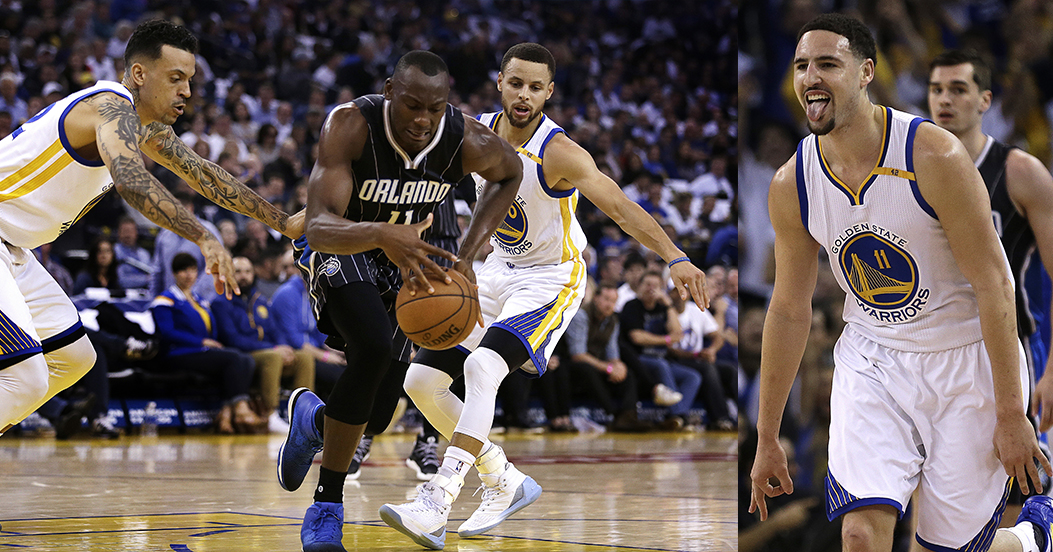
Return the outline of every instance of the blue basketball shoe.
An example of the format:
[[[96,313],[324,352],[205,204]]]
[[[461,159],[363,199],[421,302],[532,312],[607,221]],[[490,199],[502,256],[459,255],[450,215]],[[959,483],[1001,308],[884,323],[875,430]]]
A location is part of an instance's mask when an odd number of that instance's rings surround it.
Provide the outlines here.
[[[1034,526],[1039,548],[1042,552],[1051,552],[1051,529],[1053,529],[1053,498],[1042,495],[1037,495],[1029,498],[1025,501],[1020,514],[1017,519],[1017,524],[1026,521],[1031,522]]]
[[[290,396],[288,409],[290,428],[286,439],[279,449],[277,470],[278,480],[282,488],[288,491],[294,491],[300,487],[310,468],[314,457],[323,448],[323,440],[314,423],[315,411],[325,405],[316,395],[306,388],[298,388]]]
[[[305,514],[301,530],[302,552],[347,552],[342,543],[342,527],[344,520],[343,504],[339,503],[316,502],[310,506]]]

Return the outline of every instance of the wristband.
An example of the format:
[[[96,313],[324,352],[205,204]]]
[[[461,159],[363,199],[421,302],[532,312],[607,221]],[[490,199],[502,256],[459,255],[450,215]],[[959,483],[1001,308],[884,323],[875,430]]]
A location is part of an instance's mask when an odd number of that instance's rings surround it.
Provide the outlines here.
[[[605,369],[607,374],[610,375],[613,373],[613,365],[609,363],[606,367],[606,369]]]
[[[672,343],[672,336],[670,335],[666,335],[665,338],[665,342],[667,346],[670,346]]]
[[[671,268],[674,265],[678,263],[685,262],[689,262],[690,260],[687,256],[683,256],[675,259],[669,262],[667,266]]]

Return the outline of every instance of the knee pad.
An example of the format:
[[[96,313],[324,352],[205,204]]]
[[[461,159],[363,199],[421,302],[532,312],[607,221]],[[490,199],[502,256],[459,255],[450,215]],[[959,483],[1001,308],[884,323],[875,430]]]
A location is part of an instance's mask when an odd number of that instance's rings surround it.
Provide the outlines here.
[[[472,395],[478,393],[492,393],[495,397],[500,384],[509,372],[509,366],[501,355],[491,349],[480,347],[469,355],[465,361],[465,375],[466,395]]]
[[[404,384],[404,389],[412,400],[417,404],[434,402],[437,395],[449,392],[449,388],[453,381],[449,375],[441,371],[422,364],[411,363],[407,372]]]

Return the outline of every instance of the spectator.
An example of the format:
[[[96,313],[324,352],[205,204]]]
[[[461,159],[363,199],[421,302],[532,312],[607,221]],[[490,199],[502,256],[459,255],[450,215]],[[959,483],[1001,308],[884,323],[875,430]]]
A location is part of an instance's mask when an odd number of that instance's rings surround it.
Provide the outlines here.
[[[635,375],[621,359],[618,345],[619,329],[619,319],[614,310],[618,295],[617,286],[609,281],[600,284],[591,302],[584,305],[572,319],[565,338],[569,359],[567,368],[578,388],[582,388],[613,418],[609,427],[613,431],[640,431],[648,429],[648,425],[640,422],[637,416],[637,380]]]
[[[259,378],[260,390],[265,411],[269,413],[267,427],[273,433],[288,432],[288,423],[283,420],[278,411],[282,378],[290,378],[293,389],[302,387],[313,388],[315,381],[315,365],[313,356],[308,351],[296,350],[280,342],[271,313],[271,304],[255,286],[255,276],[253,264],[246,257],[233,258],[236,280],[242,294],[228,299],[223,295],[216,295],[212,303],[220,341],[225,345],[248,354],[253,358]]]
[[[204,258],[196,244],[166,229],[162,229],[156,236],[152,264],[154,271],[154,275],[151,285],[151,295],[158,295],[170,288],[175,282],[175,277],[170,268],[175,256],[180,253],[187,253],[197,260],[198,271],[195,275],[195,291],[198,295],[210,297],[214,292],[214,287],[211,275],[205,273]],[[194,210],[193,194],[182,190],[178,190],[172,194],[185,208],[193,214]],[[218,229],[211,222],[198,218],[199,222],[214,235],[221,239]]]
[[[114,245],[114,254],[116,259],[118,280],[125,289],[134,289],[145,290],[149,288],[154,269],[151,263],[151,254],[145,248],[138,246],[138,226],[132,217],[125,216],[118,221],[117,234],[117,241]]]
[[[90,247],[85,268],[79,272],[73,286],[73,295],[78,295],[82,293],[88,288],[107,288],[113,296],[123,296],[123,288],[119,280],[117,267],[118,263],[115,258],[113,242],[106,238],[99,238]]]
[[[298,351],[305,351],[315,359],[315,392],[320,396],[327,396],[347,364],[343,351],[336,350],[325,345],[325,336],[317,327],[317,321],[312,310],[306,284],[300,274],[293,274],[278,289],[272,299],[272,314],[277,342]]]
[[[636,298],[641,279],[647,267],[647,262],[644,257],[634,252],[627,256],[623,264],[623,273],[624,283],[618,287],[618,299],[615,306],[615,312],[621,312],[626,303]]]
[[[678,430],[685,427],[687,414],[701,384],[701,374],[667,358],[668,348],[674,343],[679,342],[683,335],[677,312],[664,286],[661,272],[649,271],[642,276],[639,288],[639,296],[626,304],[620,315],[621,332],[636,351],[639,362],[647,375],[656,383],[656,404],[671,403],[666,418],[659,427],[668,430]],[[667,400],[666,388],[681,396],[678,401]]]
[[[721,327],[711,313],[701,309],[692,301],[685,301],[676,293],[670,293],[669,296],[677,312],[683,336],[678,342],[669,347],[669,355],[678,363],[693,369],[701,375],[702,379],[701,397],[708,416],[707,429],[731,432],[735,427],[735,423],[730,413],[727,402],[729,398],[735,400],[735,394],[724,390],[736,385],[736,371],[729,365],[725,371],[718,370],[716,362],[717,352],[726,343]],[[706,341],[711,342],[707,347]]]
[[[255,371],[253,358],[234,349],[225,348],[217,339],[217,325],[208,304],[194,291],[198,273],[198,261],[188,253],[180,252],[173,256],[170,267],[174,283],[155,298],[150,308],[160,338],[167,351],[163,363],[168,370],[186,370],[221,379],[220,392],[225,402],[217,419],[217,432],[225,434],[234,434],[236,424],[238,430],[246,432],[260,425],[260,421],[248,403],[249,391]]]
[[[13,122],[16,126],[20,125],[29,118],[27,102],[17,96],[19,83],[17,75],[10,72],[6,72],[0,75],[0,110],[7,111],[11,116]]]

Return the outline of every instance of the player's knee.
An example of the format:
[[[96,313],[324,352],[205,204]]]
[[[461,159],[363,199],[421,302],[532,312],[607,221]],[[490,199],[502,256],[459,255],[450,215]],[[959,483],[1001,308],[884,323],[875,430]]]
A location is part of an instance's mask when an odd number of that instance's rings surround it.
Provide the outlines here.
[[[466,393],[470,394],[474,391],[496,394],[499,387],[509,370],[507,365],[501,356],[489,349],[482,347],[472,352],[465,361],[465,375]]]
[[[87,336],[82,336],[76,341],[47,354],[49,362],[54,359],[56,366],[61,366],[66,375],[60,379],[69,381],[63,388],[67,387],[78,380],[94,367],[97,360],[97,354],[94,347]]]
[[[422,364],[411,363],[408,369],[404,383],[404,389],[413,401],[417,404],[434,402],[437,395],[448,391],[452,378],[443,372]]]
[[[876,550],[877,538],[875,527],[863,518],[855,516],[844,516],[842,526],[842,536],[843,550],[846,552],[871,552]]]

